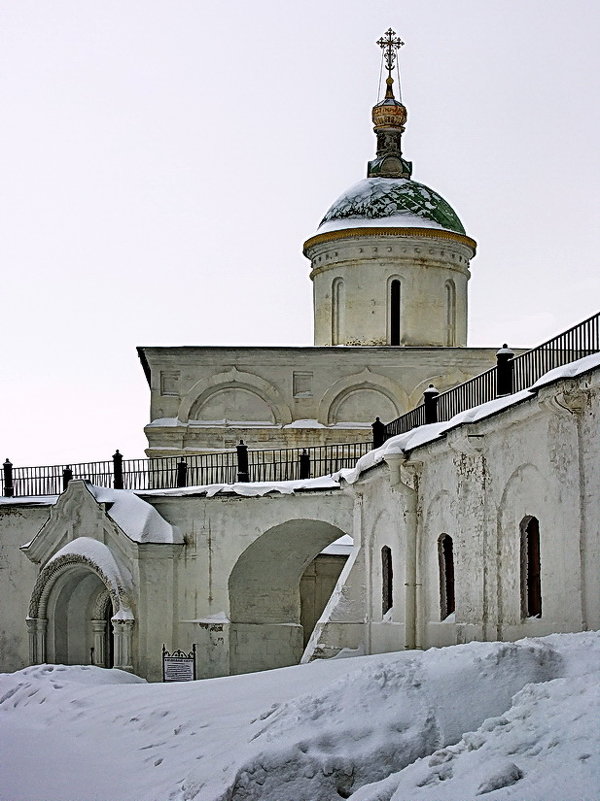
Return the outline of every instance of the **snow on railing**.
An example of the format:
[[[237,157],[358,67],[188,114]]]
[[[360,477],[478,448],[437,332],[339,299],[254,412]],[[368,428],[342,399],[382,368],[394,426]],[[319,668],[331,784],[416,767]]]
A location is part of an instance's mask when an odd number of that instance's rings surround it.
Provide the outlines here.
[[[529,387],[548,371],[600,351],[600,312],[536,347],[515,357],[505,344],[497,353],[497,365],[481,374],[442,393],[430,392],[429,405],[426,399],[416,408],[385,425],[382,435],[381,444],[392,436],[405,433],[420,424],[448,421],[457,414],[502,396],[523,390]]]

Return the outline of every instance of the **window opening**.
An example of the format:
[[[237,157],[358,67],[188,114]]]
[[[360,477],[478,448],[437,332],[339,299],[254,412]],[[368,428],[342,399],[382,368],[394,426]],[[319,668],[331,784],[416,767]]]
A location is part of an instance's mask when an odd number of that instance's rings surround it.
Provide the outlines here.
[[[332,344],[335,345],[343,344],[344,334],[344,284],[342,278],[337,278],[333,280],[332,289]]]
[[[446,282],[446,297],[447,319],[447,345],[451,347],[456,345],[456,293],[454,281],[450,280]]]
[[[393,576],[392,557],[391,550],[388,546],[384,546],[381,551],[382,569],[382,615],[385,615],[393,605]]]
[[[453,556],[453,542],[451,537],[447,534],[442,534],[438,540],[439,573],[440,575],[440,612],[441,620],[445,619],[455,611],[454,561]]]
[[[391,280],[390,289],[390,345],[396,346],[400,345],[400,314],[401,292],[401,282],[397,279]]]
[[[527,516],[522,520],[520,528],[521,554],[521,604],[523,617],[541,617],[542,611],[541,580],[541,568],[539,522],[537,518],[532,516]]]

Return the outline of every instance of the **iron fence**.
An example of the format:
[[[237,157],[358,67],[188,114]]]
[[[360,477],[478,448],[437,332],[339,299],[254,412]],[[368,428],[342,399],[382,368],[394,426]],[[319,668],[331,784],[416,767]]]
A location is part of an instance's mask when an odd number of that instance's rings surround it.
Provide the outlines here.
[[[374,447],[371,441],[293,448],[250,450],[242,443],[234,449],[191,455],[124,460],[118,450],[111,460],[54,466],[14,467],[7,459],[0,474],[0,491],[3,496],[39,496],[61,494],[71,479],[85,479],[98,486],[121,488],[140,491],[212,484],[231,484],[237,481],[262,481],[275,482],[328,475],[344,468],[353,467],[358,459]],[[600,350],[600,312],[539,346],[514,358],[506,348],[498,352],[498,365],[440,395],[432,388],[436,421],[447,421],[460,412],[494,399],[500,394],[508,394],[528,388],[546,372]],[[391,437],[432,421],[425,402],[416,408],[385,425],[377,419],[373,426],[373,434],[377,445]]]
[[[504,362],[509,372],[510,393],[498,393],[500,356],[504,348],[499,353],[499,364],[479,375],[442,393],[437,396],[437,420],[442,422],[450,419],[456,414],[495,399],[501,394],[508,394],[526,389],[533,384],[548,371],[589,355],[600,351],[600,312],[538,346]],[[387,424],[384,431],[384,439],[409,431],[416,426],[426,423],[425,404],[423,403],[414,409]]]
[[[0,494],[7,496],[40,496],[60,494],[72,479],[85,479],[98,486],[121,488],[138,491],[218,484],[232,484],[238,481],[255,481],[276,482],[328,475],[342,468],[352,467],[358,459],[373,447],[370,441],[353,443],[327,445],[304,448],[286,448],[251,450],[242,443],[237,449],[193,455],[124,460],[118,453],[110,461],[62,465],[27,467],[14,467],[6,460],[0,479]]]

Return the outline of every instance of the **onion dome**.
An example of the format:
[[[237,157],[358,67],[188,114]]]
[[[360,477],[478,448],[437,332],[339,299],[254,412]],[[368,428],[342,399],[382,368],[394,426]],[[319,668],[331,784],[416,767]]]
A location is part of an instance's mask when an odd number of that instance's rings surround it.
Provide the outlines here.
[[[317,234],[353,228],[373,227],[380,228],[427,228],[440,229],[464,235],[465,229],[452,207],[436,192],[425,185],[406,178],[392,178],[370,177],[359,182],[346,191],[334,202],[325,215],[318,229]]]

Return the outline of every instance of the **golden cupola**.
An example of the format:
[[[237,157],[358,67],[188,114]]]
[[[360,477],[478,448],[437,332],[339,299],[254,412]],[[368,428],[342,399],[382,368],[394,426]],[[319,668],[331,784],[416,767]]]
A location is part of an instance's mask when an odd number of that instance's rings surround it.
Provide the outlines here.
[[[412,164],[402,158],[401,139],[407,117],[407,111],[405,106],[394,97],[392,71],[396,60],[397,50],[403,44],[391,27],[378,42],[383,51],[383,55],[388,73],[385,97],[373,107],[372,116],[377,142],[376,158],[368,163],[367,177],[402,178],[411,178]]]

